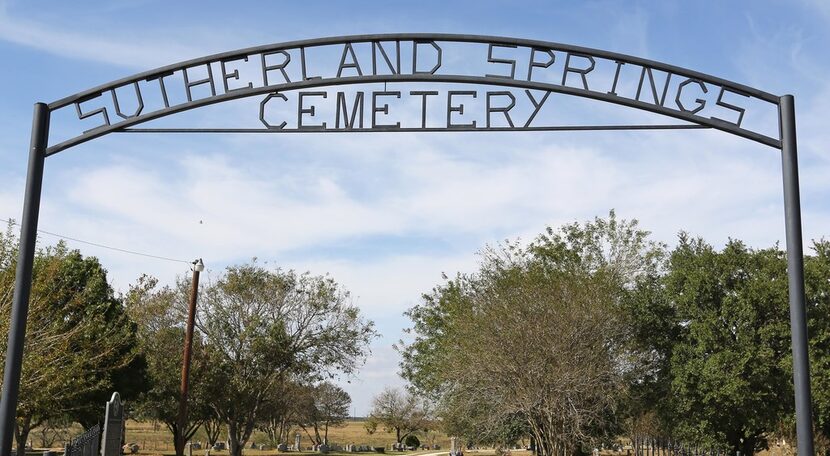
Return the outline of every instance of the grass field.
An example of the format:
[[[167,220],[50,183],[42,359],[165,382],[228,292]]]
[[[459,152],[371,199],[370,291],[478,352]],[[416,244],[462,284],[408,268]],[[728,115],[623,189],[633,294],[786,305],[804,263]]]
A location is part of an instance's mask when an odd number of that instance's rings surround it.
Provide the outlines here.
[[[141,455],[169,455],[174,454],[172,435],[164,424],[160,423],[131,421],[126,422],[126,442],[139,444]],[[348,420],[341,426],[329,429],[329,442],[333,445],[344,445],[351,444],[386,447],[395,442],[395,434],[379,428],[371,435],[364,429],[364,420]],[[441,433],[432,431],[428,433],[421,432],[417,434],[422,444],[439,445],[441,449],[448,450],[450,444],[449,437]],[[61,430],[61,435],[52,444],[53,449],[62,449],[65,439],[75,437],[84,431],[77,425],[70,429]],[[252,442],[258,444],[270,444],[265,434],[256,430],[248,444]],[[42,447],[39,431],[35,429],[30,435],[30,441],[37,450]],[[298,428],[290,433],[301,432],[303,448],[312,446],[312,441],[302,429]],[[246,449],[245,453],[253,456],[267,454],[275,454],[276,450],[264,451]],[[200,429],[191,441],[198,442],[206,442],[206,435]],[[211,451],[212,455],[227,455],[228,451]],[[227,436],[224,432],[218,440],[223,441],[227,440]],[[193,452],[203,456],[204,450]],[[288,443],[293,444],[293,436]]]
[[[172,436],[164,425],[159,423],[128,421],[126,425],[126,442],[139,444],[140,448],[139,455],[144,456],[174,456]],[[395,440],[395,435],[379,429],[373,434],[368,434],[364,428],[364,420],[349,420],[341,426],[329,429],[329,442],[335,445],[355,444],[360,445],[389,447]],[[437,444],[446,455],[450,445],[449,437],[439,432],[417,434],[423,444]],[[62,437],[57,438],[52,445],[52,449],[59,451],[63,449],[64,439],[75,437],[83,432],[79,425],[74,425],[72,429],[61,430]],[[791,447],[780,447],[773,444],[769,450],[758,453],[758,456],[790,456],[794,454]],[[243,452],[249,456],[274,456],[279,453],[274,449],[261,451],[248,448]],[[30,441],[36,450],[42,450],[39,430],[35,429],[30,435]],[[269,444],[264,433],[255,431],[251,442]],[[465,452],[471,456],[488,456],[496,454],[491,450]],[[313,444],[307,435],[299,428],[302,438],[302,447],[309,447]],[[285,455],[310,456],[320,454],[309,451],[304,452],[280,453]],[[423,450],[407,453],[412,456],[438,452],[431,450]],[[192,441],[206,441],[205,435],[200,430]],[[519,451],[512,451],[512,456],[530,456],[531,452]],[[211,456],[227,456],[229,451],[211,451]],[[331,452],[328,456],[352,456],[352,453]],[[387,455],[400,456],[406,453],[386,451]],[[192,453],[199,456],[205,455],[204,449]],[[609,456],[615,453],[605,450],[601,455]],[[224,433],[219,440],[223,441],[228,438]],[[31,455],[41,455],[40,451]],[[293,443],[293,437],[289,443]],[[621,454],[626,455],[625,450]]]

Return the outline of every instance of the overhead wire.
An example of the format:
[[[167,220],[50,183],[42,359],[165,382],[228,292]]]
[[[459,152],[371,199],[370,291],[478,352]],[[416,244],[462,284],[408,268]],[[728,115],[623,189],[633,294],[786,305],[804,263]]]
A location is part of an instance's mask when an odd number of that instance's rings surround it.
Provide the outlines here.
[[[56,233],[38,229],[37,232],[66,240],[80,243],[101,248],[134,255],[161,260],[190,264],[193,262],[189,261],[140,252],[107,245],[80,239]],[[0,219],[0,222],[20,226],[20,224],[11,219]]]

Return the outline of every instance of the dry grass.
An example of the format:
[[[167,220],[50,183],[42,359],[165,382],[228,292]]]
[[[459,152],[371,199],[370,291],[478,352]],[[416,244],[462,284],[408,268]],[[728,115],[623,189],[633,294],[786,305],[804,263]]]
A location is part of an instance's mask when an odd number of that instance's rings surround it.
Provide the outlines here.
[[[126,442],[139,444],[141,455],[170,455],[174,454],[172,435],[164,424],[159,423],[134,421],[130,420],[126,425]],[[329,433],[329,442],[334,445],[344,445],[351,444],[386,447],[395,442],[395,434],[391,432],[385,432],[380,428],[370,436],[365,429],[363,420],[349,420],[340,427],[330,428]],[[417,434],[423,444],[438,444],[443,449],[449,449],[449,437],[442,433],[434,432],[425,433],[421,432]],[[255,431],[249,443],[269,444],[267,437],[263,432]],[[61,430],[62,434],[67,438],[75,437],[84,431],[77,425],[69,429]],[[312,446],[312,441],[303,430],[298,428],[291,433],[292,437],[296,431],[301,432],[303,448]],[[252,456],[266,455],[274,455],[276,450],[262,451],[246,449],[245,453]],[[40,448],[40,439],[38,430],[34,430],[30,436],[30,440],[36,448]],[[196,442],[206,442],[206,436],[203,431],[199,430],[192,440]],[[53,444],[53,448],[61,450],[65,438],[58,438]],[[211,451],[212,455],[222,456],[227,455],[228,451]],[[223,441],[227,439],[227,435],[223,433],[218,440]],[[200,455],[204,454],[204,450],[193,453]],[[288,443],[293,445],[293,436]]]
[[[172,435],[162,423],[128,421],[126,425],[126,442],[136,443],[141,447],[140,456],[173,456]],[[379,428],[374,434],[368,434],[361,419],[348,421],[342,426],[329,429],[329,441],[335,445],[355,444],[360,445],[389,447],[395,440],[395,434]],[[417,434],[423,444],[438,444],[443,452],[449,451],[450,438],[441,432],[430,432],[428,435],[422,432]],[[53,450],[62,450],[65,438],[76,437],[84,431],[76,424],[70,428],[57,431],[60,435],[53,444]],[[279,453],[273,449],[262,451],[247,448],[244,452],[246,456],[273,456],[277,455],[316,456],[320,454],[309,451],[296,453]],[[793,456],[794,452],[791,447],[771,444],[771,449],[757,453],[757,456]],[[42,450],[39,429],[35,429],[29,436],[36,450]],[[250,441],[259,444],[269,444],[264,433],[255,431]],[[414,456],[425,453],[433,453],[437,451],[422,450],[408,453],[392,452],[388,451],[385,453],[395,456]],[[488,456],[496,454],[491,450],[477,450],[464,453],[477,456]],[[302,447],[310,447],[312,442],[302,429],[298,429],[302,436]],[[192,441],[207,441],[204,432],[200,430]],[[511,456],[531,456],[530,452],[513,450]],[[212,456],[228,456],[228,451],[211,451]],[[353,456],[353,453],[343,453],[331,452],[328,456]],[[607,456],[617,454],[626,454],[626,452],[616,453],[610,451],[601,453]],[[193,451],[194,455],[201,456],[205,454],[205,450]],[[218,440],[223,441],[228,438],[224,432]],[[288,443],[293,444],[293,439]]]

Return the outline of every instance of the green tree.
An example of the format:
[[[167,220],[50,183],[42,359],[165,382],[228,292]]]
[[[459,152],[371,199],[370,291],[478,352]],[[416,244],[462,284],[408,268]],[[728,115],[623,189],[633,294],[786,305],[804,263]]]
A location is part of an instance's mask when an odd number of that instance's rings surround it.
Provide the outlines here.
[[[241,452],[264,413],[263,408],[284,382],[299,375],[312,379],[339,373],[351,374],[361,365],[368,351],[368,344],[375,334],[372,323],[364,320],[356,307],[351,304],[348,293],[330,278],[277,270],[269,271],[255,264],[228,267],[223,276],[205,290],[200,301],[202,308],[198,320],[198,326],[203,334],[206,352],[222,388],[222,394],[214,394],[209,398],[211,409],[227,424],[232,456],[241,456]]]
[[[432,423],[432,415],[427,403],[416,395],[409,392],[393,388],[386,388],[373,399],[372,407],[368,420],[367,430],[371,429],[372,433],[377,425],[381,425],[388,432],[395,432],[396,442],[400,444],[408,436],[418,431],[425,431],[429,429]]]
[[[825,454],[830,454],[830,419],[830,243],[827,239],[813,242],[814,255],[805,257],[805,291],[807,300],[808,318],[808,334],[810,338],[810,354],[813,401],[816,432],[819,436],[817,450]],[[793,419],[788,422],[794,423]]]
[[[19,400],[17,414],[16,441],[21,455],[32,429],[47,420],[88,415],[93,405],[88,402],[89,398],[111,394],[115,375],[135,361],[135,325],[130,321],[107,281],[106,272],[95,257],[84,257],[76,250],[70,250],[62,243],[37,251],[35,259]],[[17,253],[17,240],[10,229],[0,236],[0,333],[6,334],[8,330]],[[6,338],[0,340],[0,353],[6,354]]]
[[[654,354],[648,384],[651,391],[643,394],[655,403],[664,430],[679,438],[750,454],[767,446],[767,436],[792,409],[791,362],[785,255],[777,248],[752,250],[739,241],[730,240],[720,253],[701,239],[693,239],[682,233],[677,247],[671,253],[665,276],[658,281],[650,279],[640,283],[638,297],[629,303],[636,333],[641,341],[646,341],[642,348]]]
[[[300,395],[301,410],[298,423],[305,431],[311,440],[317,444],[328,444],[328,433],[329,427],[335,427],[341,425],[349,416],[349,411],[351,404],[351,397],[346,391],[330,382],[323,382],[317,385],[306,387],[305,394]]]
[[[402,374],[418,390],[438,400],[445,430],[479,443],[510,444],[527,433],[533,436],[540,454],[579,453],[584,446],[613,438],[618,429],[615,416],[625,394],[625,376],[638,365],[628,346],[623,299],[638,278],[656,273],[664,251],[661,245],[648,241],[648,233],[639,229],[636,221],[618,220],[612,210],[608,218],[548,230],[525,247],[516,242],[485,250],[477,274],[456,276],[424,296],[423,303],[407,312],[413,322],[411,343],[399,347],[403,357]]]
[[[274,390],[263,408],[263,413],[260,414],[258,428],[267,435],[269,442],[273,445],[288,444],[292,428],[301,424],[304,416],[307,412],[309,388],[294,380],[288,380]]]

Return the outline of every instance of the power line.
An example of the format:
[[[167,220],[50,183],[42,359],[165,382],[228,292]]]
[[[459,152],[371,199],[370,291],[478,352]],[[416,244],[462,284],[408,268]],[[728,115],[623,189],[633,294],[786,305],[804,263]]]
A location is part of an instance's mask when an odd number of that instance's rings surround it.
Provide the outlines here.
[[[83,240],[60,234],[38,229],[37,232],[44,234],[49,235],[63,239],[101,248],[117,251],[123,253],[141,256],[155,259],[188,264],[193,263],[190,261],[183,260],[145,253],[110,246],[98,243]],[[0,219],[0,221],[14,225],[20,226],[20,224],[10,219]]]

